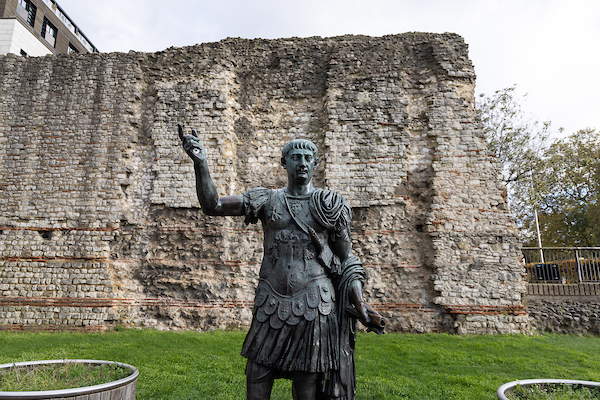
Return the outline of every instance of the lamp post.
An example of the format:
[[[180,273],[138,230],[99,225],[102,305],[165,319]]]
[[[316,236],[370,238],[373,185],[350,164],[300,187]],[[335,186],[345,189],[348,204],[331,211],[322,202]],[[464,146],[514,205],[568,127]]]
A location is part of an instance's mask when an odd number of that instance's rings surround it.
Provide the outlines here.
[[[540,251],[541,263],[543,264],[545,263],[544,258],[544,254],[543,254],[541,238],[539,227],[539,223],[537,210],[534,208],[535,221],[537,234],[539,251]]]

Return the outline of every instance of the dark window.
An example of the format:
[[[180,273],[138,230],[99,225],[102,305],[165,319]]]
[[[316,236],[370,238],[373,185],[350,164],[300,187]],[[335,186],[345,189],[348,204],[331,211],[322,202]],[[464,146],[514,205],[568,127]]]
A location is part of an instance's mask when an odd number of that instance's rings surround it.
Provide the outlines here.
[[[33,27],[35,24],[35,19],[36,15],[37,7],[28,0],[18,0],[17,11],[18,15],[19,15],[28,22],[29,25]]]
[[[70,42],[68,48],[68,52],[67,54],[75,53],[79,53],[79,50],[71,43]]]
[[[55,26],[51,23],[49,21],[45,16],[44,18],[41,32],[41,36],[45,38],[48,43],[53,47],[55,47],[57,34],[57,30]]]
[[[22,48],[20,51],[21,56],[26,56],[28,55]]]

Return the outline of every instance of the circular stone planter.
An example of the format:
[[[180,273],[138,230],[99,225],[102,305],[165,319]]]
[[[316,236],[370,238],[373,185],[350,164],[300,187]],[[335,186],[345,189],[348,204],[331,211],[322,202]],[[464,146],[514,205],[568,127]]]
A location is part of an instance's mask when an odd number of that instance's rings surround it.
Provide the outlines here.
[[[586,381],[576,380],[554,379],[530,379],[524,380],[510,382],[503,385],[498,388],[497,393],[497,400],[509,400],[506,395],[514,391],[517,386],[524,387],[537,385],[550,384],[578,385],[586,387],[590,389],[600,387],[600,382]]]
[[[36,361],[1,364],[0,369],[28,366],[68,363],[108,364],[117,365],[131,370],[131,374],[125,378],[119,380],[98,385],[76,388],[42,391],[16,392],[6,392],[0,391],[0,400],[11,399],[54,399],[58,398],[63,399],[92,400],[108,400],[112,399],[125,400],[134,400],[136,394],[137,382],[139,371],[134,367],[130,365],[116,362],[95,360],[46,360],[44,361]]]

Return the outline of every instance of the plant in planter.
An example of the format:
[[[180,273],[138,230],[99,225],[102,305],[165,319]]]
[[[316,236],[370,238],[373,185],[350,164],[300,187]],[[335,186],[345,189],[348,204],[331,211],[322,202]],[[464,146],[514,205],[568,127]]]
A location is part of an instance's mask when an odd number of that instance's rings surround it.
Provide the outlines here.
[[[528,380],[515,381],[502,385],[497,391],[497,398],[500,400],[593,400],[600,399],[600,382],[583,381],[575,380],[547,379],[532,379]]]
[[[108,361],[88,360],[47,360],[4,364],[0,365],[0,399],[51,399],[58,398],[65,399],[76,398],[80,400],[105,399],[134,400],[139,372],[136,368],[127,364]]]

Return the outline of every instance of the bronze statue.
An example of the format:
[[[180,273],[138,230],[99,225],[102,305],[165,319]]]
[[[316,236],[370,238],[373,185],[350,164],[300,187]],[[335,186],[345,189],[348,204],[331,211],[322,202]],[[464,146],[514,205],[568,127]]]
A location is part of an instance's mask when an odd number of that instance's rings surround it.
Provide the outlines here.
[[[275,378],[292,378],[292,391],[294,400],[336,399],[353,400],[355,395],[354,346],[357,318],[370,330],[383,333],[384,323],[380,315],[363,301],[362,287],[365,273],[361,263],[351,252],[350,230],[351,210],[345,199],[335,192],[312,187],[312,174],[319,161],[317,147],[308,140],[292,140],[283,147],[281,162],[288,175],[288,186],[280,189],[254,188],[240,195],[219,197],[209,173],[205,151],[194,130],[186,136],[180,124],[179,134],[186,152],[194,162],[197,194],[203,212],[208,215],[231,216],[244,216],[247,224],[261,221],[264,233],[264,256],[259,275],[259,282],[255,294],[252,323],[243,345],[241,354],[248,359],[246,367],[247,400],[269,399]]]

